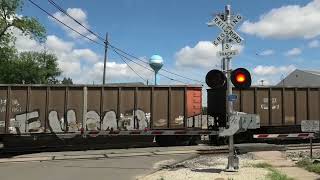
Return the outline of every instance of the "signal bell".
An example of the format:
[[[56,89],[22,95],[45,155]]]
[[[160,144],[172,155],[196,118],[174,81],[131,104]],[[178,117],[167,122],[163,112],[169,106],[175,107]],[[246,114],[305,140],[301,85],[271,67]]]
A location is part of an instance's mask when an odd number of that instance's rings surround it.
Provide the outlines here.
[[[237,68],[231,72],[231,80],[233,84],[236,88],[245,89],[250,87],[251,85],[251,76],[248,70],[244,68]]]
[[[206,76],[206,84],[210,87],[214,89],[219,88],[226,88],[227,82],[227,81],[226,77],[222,71],[216,69],[212,69],[214,70],[209,71]]]

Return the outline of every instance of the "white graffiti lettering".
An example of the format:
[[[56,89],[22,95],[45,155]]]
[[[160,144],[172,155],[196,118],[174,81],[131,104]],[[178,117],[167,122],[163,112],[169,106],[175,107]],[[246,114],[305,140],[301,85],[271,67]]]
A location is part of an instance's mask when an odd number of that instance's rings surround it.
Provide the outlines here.
[[[16,99],[11,99],[11,112],[18,113],[19,113],[23,112],[22,108],[18,100]],[[0,98],[0,112],[6,112],[7,99]]]
[[[10,119],[10,125],[9,132],[13,133],[14,134],[29,132],[43,132],[43,128],[41,127],[41,123],[39,119],[39,113],[38,111],[34,111],[32,112],[21,114],[16,115],[15,118]]]
[[[80,123],[78,126],[76,119],[76,114],[74,110],[68,110],[67,113],[67,122],[68,132],[75,132],[79,130],[79,127],[81,127]]]
[[[89,130],[99,130],[100,128],[100,117],[97,112],[93,111],[90,111],[86,113],[86,129]]]
[[[102,124],[102,130],[106,130],[117,129],[117,124],[116,113],[113,111],[109,111],[105,113]]]
[[[49,118],[49,125],[51,132],[63,132],[64,128],[63,129],[64,125],[64,121],[63,118],[60,120],[59,121],[58,114],[56,111],[51,111],[49,114],[48,120]]]
[[[150,120],[151,114],[138,109],[125,114],[120,113],[120,117],[117,121],[117,116],[115,111],[107,111],[104,115],[102,119],[99,114],[95,111],[88,111],[85,115],[84,126],[85,130],[93,131],[104,130],[129,130],[138,129],[142,130],[146,128],[150,127]],[[39,111],[32,111],[32,112],[20,114],[16,115],[15,118],[10,118],[9,129],[9,133],[13,134],[17,134],[29,132],[44,132],[44,128],[39,118]],[[50,111],[48,115],[48,119],[49,131],[53,133],[70,132],[78,132],[82,127],[82,123],[77,121],[76,111],[72,109],[69,109],[64,117],[59,118],[58,112],[54,110]],[[0,106],[4,101],[0,99]]]

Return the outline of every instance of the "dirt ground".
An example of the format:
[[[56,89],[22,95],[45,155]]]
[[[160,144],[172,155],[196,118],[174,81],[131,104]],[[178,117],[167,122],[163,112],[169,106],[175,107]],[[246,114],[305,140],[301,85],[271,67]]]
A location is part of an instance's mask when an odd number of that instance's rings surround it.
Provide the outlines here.
[[[221,180],[225,179],[242,180],[249,180],[264,179],[268,172],[266,169],[260,168],[255,168],[251,165],[261,162],[261,161],[253,159],[252,155],[247,154],[239,156],[240,162],[239,167],[240,167],[238,172],[225,172],[224,170],[227,164],[227,155],[203,155],[198,157],[175,165],[161,170],[152,174],[146,176],[142,178],[137,178],[140,180],[181,180],[190,179],[199,180],[197,179],[206,180]]]
[[[268,169],[255,167],[254,165],[260,163],[268,163],[275,169],[291,178],[296,179],[294,180],[319,179],[320,176],[314,173],[311,173],[301,168],[297,167],[291,157],[301,156],[301,153],[288,153],[277,151],[263,151],[259,152],[250,153],[238,156],[240,161],[239,168],[239,172],[226,172],[225,169],[227,165],[227,154],[219,155],[202,155],[192,159],[176,164],[172,166],[161,169],[161,170],[143,177],[137,178],[140,180],[186,180],[184,179],[193,180],[232,180],[262,180],[266,179],[267,175],[270,171]]]

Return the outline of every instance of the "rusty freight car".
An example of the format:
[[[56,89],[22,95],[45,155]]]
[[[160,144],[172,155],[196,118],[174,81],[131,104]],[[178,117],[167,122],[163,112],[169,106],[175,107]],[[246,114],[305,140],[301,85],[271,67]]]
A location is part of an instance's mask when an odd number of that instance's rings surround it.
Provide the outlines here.
[[[233,89],[233,94],[236,94],[238,98],[233,104],[234,110],[236,111],[260,115],[260,129],[249,130],[236,136],[236,139],[245,139],[250,141],[254,134],[291,133],[297,133],[301,132],[301,120],[320,120],[320,88],[310,87],[252,87],[248,89]],[[208,114],[216,119],[225,119],[225,110],[226,106],[223,106],[226,99],[225,90],[208,89]],[[212,121],[208,123],[213,127],[217,125]],[[225,123],[221,122],[224,126]]]
[[[248,113],[254,113],[260,115],[260,119],[261,127],[258,131],[260,133],[281,133],[300,132],[301,130],[300,126],[302,120],[320,120],[320,88],[300,87],[255,87],[245,90],[234,90],[234,93],[238,95],[239,100],[234,103],[235,110]]]
[[[22,137],[33,137],[33,139],[38,139],[49,136],[58,137],[66,137],[81,133],[89,131],[94,133],[102,131],[117,131],[159,129],[165,130],[170,129],[191,129],[201,128],[202,92],[200,86],[146,86],[142,85],[136,86],[119,86],[115,85],[101,86],[94,86],[74,85],[68,86],[54,85],[50,86],[40,85],[0,85],[0,136],[3,138],[11,137],[11,142]]]

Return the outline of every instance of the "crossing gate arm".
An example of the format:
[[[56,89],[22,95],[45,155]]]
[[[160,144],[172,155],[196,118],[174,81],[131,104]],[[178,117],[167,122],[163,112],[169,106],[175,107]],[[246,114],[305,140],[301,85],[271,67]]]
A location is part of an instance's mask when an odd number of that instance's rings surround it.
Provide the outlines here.
[[[302,139],[315,138],[314,133],[295,133],[291,134],[255,134],[254,133],[253,138],[258,139]]]

